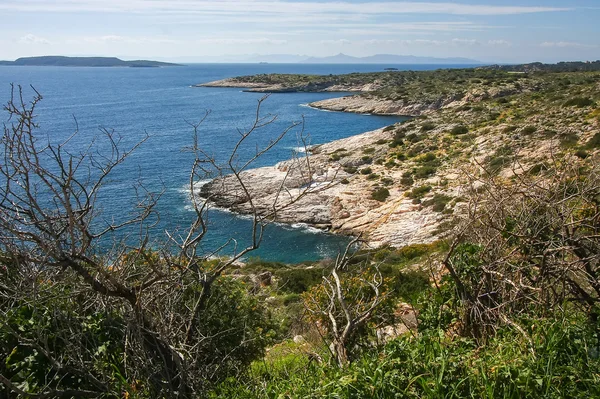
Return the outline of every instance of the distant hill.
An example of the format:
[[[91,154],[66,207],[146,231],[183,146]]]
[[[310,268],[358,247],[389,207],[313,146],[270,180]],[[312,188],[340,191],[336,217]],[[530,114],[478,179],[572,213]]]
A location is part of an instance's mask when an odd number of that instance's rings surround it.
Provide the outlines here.
[[[380,54],[364,57],[355,57],[341,53],[337,55],[326,57],[311,57],[301,62],[305,63],[326,64],[464,64],[482,64],[482,62],[472,59],[456,57],[452,58],[422,57],[418,56],[406,55]]]
[[[0,65],[27,66],[54,66],[77,67],[157,67],[178,66],[178,64],[154,61],[144,60],[125,61],[115,57],[77,57],[55,56],[42,56],[38,57],[28,57],[20,58],[14,61],[0,61]]]
[[[556,64],[546,64],[539,62],[526,64],[510,65],[494,65],[482,67],[484,69],[491,69],[512,72],[572,72],[595,71],[600,71],[600,59],[599,61],[575,62],[560,62]]]

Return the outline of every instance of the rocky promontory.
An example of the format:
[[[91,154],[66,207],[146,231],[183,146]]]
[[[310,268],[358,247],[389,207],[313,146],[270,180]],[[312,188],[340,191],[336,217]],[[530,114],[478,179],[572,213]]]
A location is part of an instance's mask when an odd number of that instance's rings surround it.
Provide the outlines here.
[[[552,157],[562,155],[583,158],[595,155],[600,147],[600,110],[592,98],[598,95],[600,77],[598,73],[518,75],[492,70],[465,70],[406,74],[395,80],[393,75],[371,74],[360,77],[327,77],[332,81],[346,83],[376,84],[380,89],[366,93],[316,102],[311,106],[335,111],[416,116],[407,122],[314,147],[307,158],[301,155],[273,166],[249,170],[240,174],[245,190],[234,176],[224,176],[198,188],[198,193],[216,205],[243,214],[256,212],[263,217],[286,223],[303,223],[336,233],[363,236],[372,246],[387,245],[399,247],[414,243],[428,243],[445,236],[473,204],[468,201],[472,190],[480,190],[485,179],[500,179],[508,183],[522,173],[544,173]],[[302,77],[292,76],[241,78],[233,83],[266,91],[274,83],[288,89],[300,81],[318,83],[323,77]],[[216,84],[230,85],[232,80]],[[420,90],[410,93],[408,87]]]

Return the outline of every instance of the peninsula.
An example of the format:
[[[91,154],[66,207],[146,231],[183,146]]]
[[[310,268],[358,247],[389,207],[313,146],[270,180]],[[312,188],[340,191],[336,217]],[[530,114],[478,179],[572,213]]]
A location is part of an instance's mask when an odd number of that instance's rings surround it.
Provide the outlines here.
[[[115,57],[77,57],[55,56],[41,56],[39,57],[29,57],[19,58],[14,61],[0,61],[0,66],[50,66],[73,67],[162,67],[181,66],[178,64],[145,60],[141,60],[125,61]]]
[[[579,63],[575,72],[564,72],[562,67],[532,67],[457,69],[419,72],[405,71],[324,76],[272,74],[240,77],[198,85],[239,87],[256,92],[357,92],[353,95],[315,102],[311,106],[327,110],[375,114],[411,116],[410,120],[360,135],[312,147],[310,181],[302,178],[307,173],[291,160],[276,165],[247,171],[244,176],[259,207],[263,206],[266,214],[279,185],[284,184],[289,192],[297,191],[309,184],[322,187],[280,213],[277,220],[291,223],[302,222],[337,233],[364,236],[372,246],[387,245],[398,247],[410,244],[433,242],[445,236],[455,225],[456,216],[466,213],[469,207],[462,197],[475,177],[497,177],[509,181],[519,175],[540,173],[547,168],[552,156],[566,156],[583,161],[600,149],[600,71],[587,71],[591,64]],[[203,186],[199,191],[201,196],[210,197],[218,205],[240,213],[249,213],[249,207],[232,178],[225,177]],[[299,170],[297,177],[288,173],[295,168]],[[513,73],[518,69],[531,72]],[[224,183],[228,190],[219,190]]]

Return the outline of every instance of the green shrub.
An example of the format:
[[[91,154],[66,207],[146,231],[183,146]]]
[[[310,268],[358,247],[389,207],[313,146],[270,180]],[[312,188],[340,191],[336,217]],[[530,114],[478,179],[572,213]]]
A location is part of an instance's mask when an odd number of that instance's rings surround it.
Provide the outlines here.
[[[442,212],[445,208],[448,203],[452,200],[452,197],[442,194],[436,193],[432,198],[428,200],[423,202],[423,205],[427,207],[431,206],[434,211],[438,212]]]
[[[390,193],[388,189],[384,187],[380,187],[371,193],[371,198],[378,201],[383,202],[389,197]]]
[[[450,133],[455,136],[467,134],[469,131],[469,130],[466,126],[462,125],[456,125],[451,129]]]
[[[594,105],[595,103],[592,99],[588,98],[578,97],[570,99],[568,101],[564,103],[564,106],[582,108]]]
[[[407,194],[408,197],[414,199],[420,199],[432,190],[432,187],[429,185],[425,185],[423,186],[415,187],[409,192]]]
[[[422,124],[420,130],[422,132],[427,132],[432,130],[435,129],[436,125],[432,122],[426,122]]]
[[[425,165],[426,166],[417,167],[419,168],[415,169],[414,176],[418,178],[426,178],[431,176],[435,174],[437,170],[437,168],[433,166]]]
[[[401,178],[401,184],[405,186],[411,186],[414,184],[414,180],[411,172],[404,172]]]
[[[360,172],[362,175],[368,175],[372,173],[372,169],[369,167],[368,167],[361,169]]]
[[[530,135],[536,132],[537,131],[537,127],[533,126],[526,126],[521,132],[526,135]]]
[[[585,145],[587,149],[595,149],[600,148],[600,133],[596,133]]]
[[[300,294],[308,290],[315,285],[321,283],[324,272],[324,269],[316,267],[311,269],[296,267],[286,267],[275,272],[275,276],[279,278],[278,287],[281,290],[291,293]]]

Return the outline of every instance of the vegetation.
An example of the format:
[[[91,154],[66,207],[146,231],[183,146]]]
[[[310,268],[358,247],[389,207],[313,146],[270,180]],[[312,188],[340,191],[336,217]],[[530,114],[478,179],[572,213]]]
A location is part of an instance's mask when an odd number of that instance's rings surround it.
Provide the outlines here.
[[[599,63],[520,67],[527,73],[510,74],[514,67],[428,72],[392,72],[338,76],[264,75],[239,79],[287,84],[295,90],[319,91],[333,84],[357,84],[379,80],[380,86],[368,95],[407,103],[420,94],[426,104],[455,99],[465,104],[386,128],[386,137],[357,150],[340,149],[324,156],[342,164],[344,191],[357,181],[371,188],[369,206],[386,212],[377,222],[391,216],[390,209],[414,202],[427,218],[443,220],[439,228],[444,234],[398,248],[361,249],[359,237],[335,259],[289,266],[252,259],[239,264],[240,257],[212,259],[196,249],[204,231],[202,203],[194,204],[200,213],[189,240],[157,250],[146,245],[146,238],[137,247],[120,243],[116,252],[102,253],[94,223],[93,201],[85,201],[94,184],[73,185],[70,156],[59,149],[44,155],[58,161],[58,175],[34,163],[38,148],[27,145],[33,112],[12,103],[13,124],[5,128],[3,177],[10,182],[51,177],[57,203],[75,205],[75,211],[38,202],[39,184],[25,196],[18,186],[4,186],[0,206],[0,397],[64,397],[361,398],[584,398],[600,396],[600,121],[594,107],[600,100],[598,72],[563,72],[564,68],[593,69]],[[260,239],[264,219],[255,214],[252,234]],[[152,211],[152,200],[142,210],[142,217]],[[121,159],[107,158],[111,170]]]
[[[373,199],[378,201],[383,202],[388,198],[390,194],[388,189],[384,187],[381,187],[372,192],[371,197]]]

